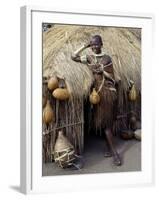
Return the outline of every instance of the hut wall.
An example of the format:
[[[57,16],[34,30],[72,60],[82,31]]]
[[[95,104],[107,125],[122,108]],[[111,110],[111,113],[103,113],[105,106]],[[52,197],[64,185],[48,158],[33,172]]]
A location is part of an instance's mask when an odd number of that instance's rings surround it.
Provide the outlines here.
[[[56,119],[47,126],[43,123],[43,161],[45,162],[49,162],[53,161],[53,153],[55,142],[56,142],[57,134],[59,130],[63,130],[64,133],[69,140],[75,148],[77,154],[82,154],[84,146],[84,125],[83,114],[84,116],[83,109],[83,98],[73,99],[66,101],[60,101],[53,98],[52,93],[48,90],[47,89],[46,84],[43,83],[43,95],[47,96],[47,97],[50,101],[51,106],[53,110]]]

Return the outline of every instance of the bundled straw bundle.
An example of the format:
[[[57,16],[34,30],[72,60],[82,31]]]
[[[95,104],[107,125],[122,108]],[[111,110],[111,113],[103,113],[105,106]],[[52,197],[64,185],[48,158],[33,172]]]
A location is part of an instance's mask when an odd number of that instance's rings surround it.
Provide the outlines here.
[[[61,167],[64,168],[72,165],[72,161],[76,160],[75,159],[75,151],[73,146],[72,145],[65,136],[64,136],[62,131],[59,131],[57,140],[56,141],[53,153],[55,162]]]

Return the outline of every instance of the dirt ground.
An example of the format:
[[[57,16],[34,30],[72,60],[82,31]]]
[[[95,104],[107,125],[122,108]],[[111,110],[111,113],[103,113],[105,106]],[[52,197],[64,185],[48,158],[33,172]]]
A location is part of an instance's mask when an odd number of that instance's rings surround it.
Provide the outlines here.
[[[122,165],[120,166],[114,166],[112,162],[112,158],[106,158],[104,157],[104,153],[106,149],[104,138],[97,136],[92,136],[87,139],[87,140],[85,144],[85,151],[83,157],[83,161],[84,165],[82,169],[78,170],[72,169],[73,168],[62,169],[57,166],[56,163],[47,163],[43,164],[43,176],[65,175],[78,174],[87,174],[98,173],[117,172],[121,172],[140,171],[141,169],[141,142],[134,139],[130,140],[123,140],[119,138],[116,138],[115,143],[116,143],[117,151],[119,152],[122,159]]]

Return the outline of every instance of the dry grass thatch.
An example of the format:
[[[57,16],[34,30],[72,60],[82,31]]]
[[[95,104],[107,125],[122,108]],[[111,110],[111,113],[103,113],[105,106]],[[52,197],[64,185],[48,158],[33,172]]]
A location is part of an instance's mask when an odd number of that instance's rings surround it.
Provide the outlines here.
[[[139,38],[140,34],[140,29],[117,28],[109,27],[99,27],[85,26],[55,25],[48,31],[43,33],[43,72],[44,76],[48,76],[52,74],[56,74],[61,77],[65,77],[68,89],[73,96],[78,96],[87,95],[91,84],[93,79],[92,74],[86,65],[75,62],[71,60],[71,55],[73,51],[74,51],[82,45],[90,40],[91,36],[97,34],[101,35],[104,43],[103,50],[105,53],[111,56],[114,64],[115,75],[120,77],[122,81],[122,85],[125,91],[127,90],[129,84],[129,80],[133,80],[135,84],[140,91],[141,87],[141,42]],[[91,53],[89,49],[84,52],[87,53]]]
[[[64,103],[60,102],[55,102],[51,95],[49,97],[52,103],[53,110],[56,112],[56,122],[49,127],[49,132],[52,132],[50,137],[43,152],[47,153],[50,157],[55,142],[56,132],[64,126],[66,135],[77,150],[82,153],[84,144],[83,141],[83,102],[83,98],[88,96],[93,79],[92,73],[85,64],[77,63],[71,60],[71,54],[82,45],[90,40],[91,36],[98,34],[102,36],[103,42],[103,51],[112,57],[115,74],[115,76],[121,78],[121,82],[119,96],[119,106],[121,110],[127,111],[129,106],[127,106],[127,90],[129,86],[129,80],[133,80],[138,90],[141,90],[141,38],[140,29],[117,28],[109,27],[76,26],[64,25],[55,25],[50,29],[43,33],[43,76],[48,77],[52,75],[56,75],[59,77],[64,78],[69,91],[72,96],[72,100]],[[92,50],[88,49],[84,53],[90,54]]]

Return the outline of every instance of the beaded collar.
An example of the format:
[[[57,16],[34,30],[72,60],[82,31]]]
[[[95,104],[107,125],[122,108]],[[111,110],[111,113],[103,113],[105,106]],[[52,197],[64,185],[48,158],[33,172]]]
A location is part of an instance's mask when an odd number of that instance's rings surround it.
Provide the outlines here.
[[[102,52],[99,54],[97,54],[93,52],[93,55],[96,57],[101,57],[105,55],[105,54],[106,53]]]

